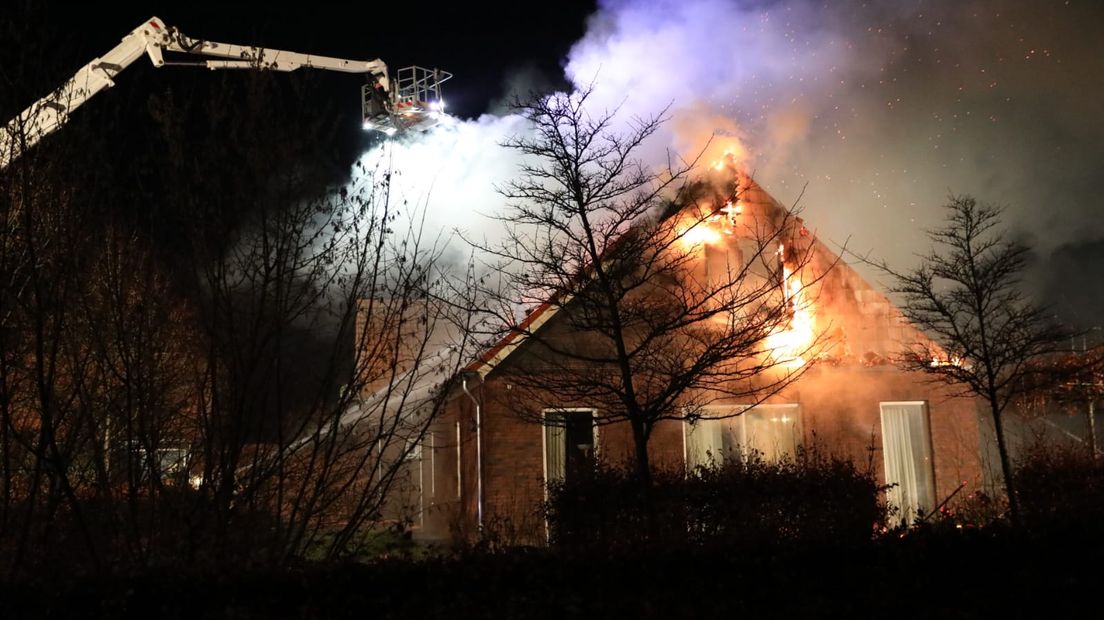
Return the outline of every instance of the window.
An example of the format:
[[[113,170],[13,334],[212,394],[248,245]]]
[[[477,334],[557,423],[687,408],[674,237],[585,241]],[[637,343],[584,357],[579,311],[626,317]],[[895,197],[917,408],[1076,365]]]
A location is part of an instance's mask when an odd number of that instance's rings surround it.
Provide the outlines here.
[[[458,420],[455,424],[456,438],[456,495],[457,499],[462,499],[462,478],[463,474],[461,445],[462,446],[461,424]]]
[[[719,464],[733,458],[746,459],[755,454],[768,462],[776,462],[794,457],[801,442],[801,410],[798,404],[762,404],[751,407],[744,405],[706,407],[702,418],[684,426],[685,458],[688,469],[711,464]]]
[[[595,409],[556,409],[544,411],[543,435],[544,439],[544,473],[546,482],[572,479],[594,466],[597,454],[598,438],[598,428],[595,422]]]
[[[796,404],[772,404],[753,407],[742,415],[744,426],[744,447],[750,451],[757,451],[768,463],[795,458],[800,439],[801,428],[800,423],[800,406]]]
[[[706,407],[701,418],[684,426],[684,441],[685,459],[688,470],[692,470],[697,467],[723,463],[726,459],[743,458],[742,444],[743,432],[743,416],[715,419],[722,416],[731,416],[748,407],[735,405],[734,407]]]
[[[130,442],[133,449],[131,467],[139,473],[143,480],[148,479],[149,476],[154,475],[163,483],[172,483],[183,480],[188,471],[191,459],[189,449],[178,447],[161,447],[149,451],[136,440]]]
[[[899,523],[908,523],[932,510],[935,504],[934,476],[929,415],[926,401],[909,402],[880,402],[883,450],[886,483],[893,486],[887,492],[889,502],[900,510],[893,518]]]
[[[430,496],[434,498],[436,497],[436,449],[437,445],[435,431],[430,430],[427,438],[428,442],[429,454],[430,489]]]
[[[403,456],[403,461],[421,461],[423,454],[423,447],[421,443],[411,438],[407,438],[404,443]]]

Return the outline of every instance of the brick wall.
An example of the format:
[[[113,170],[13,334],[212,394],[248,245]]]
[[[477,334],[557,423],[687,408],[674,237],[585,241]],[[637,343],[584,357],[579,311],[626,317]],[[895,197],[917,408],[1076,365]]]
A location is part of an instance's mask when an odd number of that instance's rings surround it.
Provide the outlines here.
[[[890,367],[823,367],[808,372],[794,388],[773,398],[769,402],[801,404],[805,443],[816,441],[823,450],[852,459],[861,466],[870,463],[884,482],[879,401],[927,400],[930,412],[937,501],[942,501],[964,481],[969,484],[959,498],[976,488],[981,480],[976,409],[972,400],[951,398],[943,387]],[[503,542],[524,543],[540,542],[544,527],[538,511],[543,497],[543,437],[541,425],[513,414],[510,407],[510,391],[505,380],[492,378],[483,387],[484,526]],[[440,424],[450,429],[458,417],[462,422],[463,500],[450,505],[462,507],[463,535],[471,539],[475,533],[475,509],[476,479],[474,411],[466,396],[461,393],[450,405]],[[652,462],[658,467],[684,468],[683,422],[667,421],[657,425],[649,445]],[[634,452],[629,425],[620,423],[602,427],[599,432],[599,457],[607,463],[625,463]],[[438,446],[438,494],[455,490],[455,446]],[[445,516],[435,526],[442,537]]]
[[[872,466],[884,480],[879,402],[891,401],[927,401],[930,413],[937,502],[951,494],[964,480],[969,485],[964,496],[981,482],[977,413],[973,401],[951,398],[946,389],[923,376],[904,372],[891,365],[889,360],[905,346],[926,343],[925,337],[909,324],[886,296],[869,285],[856,271],[841,262],[796,218],[786,222],[794,231],[787,242],[812,255],[801,276],[814,313],[817,332],[826,340],[819,362],[786,391],[769,402],[801,404],[805,442],[815,441],[825,450]],[[530,411],[523,414],[518,392],[495,370],[481,389],[483,403],[484,525],[504,528],[511,537],[539,536],[543,526],[535,516],[543,497],[543,430]],[[465,395],[459,393],[450,408],[465,429],[461,448],[464,464],[461,484],[464,490],[460,511],[470,530],[475,521],[475,433],[472,407]],[[684,435],[682,422],[663,422],[655,428],[650,444],[651,461],[658,467],[684,468]],[[632,436],[626,424],[615,424],[599,429],[599,457],[609,463],[625,463],[633,454]],[[741,198],[747,213],[782,223],[786,209],[752,183]],[[567,333],[554,318],[542,330],[545,338],[580,339],[580,334]],[[527,343],[517,348],[506,363],[515,370],[526,367]],[[730,257],[743,257],[742,240],[733,234],[726,240]],[[591,402],[560,402],[552,397],[537,399],[564,407],[587,407]]]

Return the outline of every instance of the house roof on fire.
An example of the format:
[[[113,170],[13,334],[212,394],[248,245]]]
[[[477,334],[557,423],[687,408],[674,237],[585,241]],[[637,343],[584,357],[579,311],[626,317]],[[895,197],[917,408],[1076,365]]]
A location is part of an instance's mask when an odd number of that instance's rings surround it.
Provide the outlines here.
[[[842,261],[806,228],[805,223],[748,177],[739,177],[739,200],[746,204],[759,206],[767,212],[784,216],[783,220],[810,243],[813,260],[827,271],[819,282],[822,292],[817,295],[816,305],[819,313],[831,315],[824,323],[826,337],[833,342],[832,356],[836,362],[856,363],[865,366],[892,366],[890,358],[904,342],[930,342],[923,334],[909,323],[887,297],[868,283],[853,269]],[[557,313],[567,300],[553,298],[533,308],[516,327],[467,364],[456,358],[457,352],[451,347],[432,356],[430,363],[439,368],[460,368],[460,374],[477,373],[484,377],[516,353],[529,335],[543,328]],[[406,405],[417,403],[416,410],[425,407],[458,376],[439,371],[425,373],[418,377]],[[669,217],[682,211],[676,206],[662,216]],[[358,418],[358,412],[350,411],[349,421]],[[713,209],[718,212],[726,202],[722,200]],[[386,398],[380,395],[370,395],[369,399]]]
[[[927,338],[907,322],[893,303],[882,293],[869,284],[853,269],[844,263],[806,228],[804,222],[747,176],[738,181],[741,203],[756,205],[771,213],[785,215],[784,221],[800,235],[809,239],[814,262],[827,272],[821,286],[825,293],[818,296],[817,306],[830,315],[824,325],[828,337],[840,345],[831,355],[838,360],[847,358],[867,366],[888,365],[894,346],[906,342],[928,342]],[[533,308],[517,326],[465,367],[465,372],[477,372],[485,376],[513,355],[529,336],[554,317],[566,300],[552,299]],[[712,207],[715,213],[725,205],[723,200]],[[881,321],[866,320],[871,315],[881,317]],[[674,209],[663,217],[674,215],[680,209]]]

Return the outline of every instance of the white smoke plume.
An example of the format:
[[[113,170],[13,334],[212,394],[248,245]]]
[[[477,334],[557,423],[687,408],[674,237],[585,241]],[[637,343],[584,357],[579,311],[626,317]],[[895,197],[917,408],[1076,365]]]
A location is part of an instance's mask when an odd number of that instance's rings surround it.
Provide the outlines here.
[[[425,227],[427,236],[448,235],[458,231],[471,240],[495,239],[500,225],[493,217],[503,211],[503,199],[496,190],[516,174],[520,160],[516,153],[502,146],[504,141],[527,130],[526,120],[516,115],[497,116],[486,114],[473,121],[446,119],[424,135],[386,142],[362,156],[357,169],[368,171],[393,170],[391,202],[402,214],[396,229],[405,230],[412,224]],[[452,258],[464,250],[458,238],[452,242]]]
[[[594,87],[590,101],[598,111],[619,108],[622,118],[654,115],[666,108],[670,119],[645,153],[656,165],[666,162],[668,148],[691,158],[714,136],[705,164],[725,150],[738,153],[763,186],[785,204],[800,199],[807,222],[821,237],[906,267],[926,242],[923,230],[938,225],[948,192],[965,193],[1009,206],[1010,224],[1026,231],[1043,254],[1061,244],[1104,237],[1104,225],[1095,213],[1095,182],[1104,178],[1104,108],[1097,78],[1104,73],[1104,56],[1096,52],[1094,27],[1104,15],[1101,3],[1078,0],[1062,3],[1011,1],[814,2],[810,0],[606,0],[589,22],[586,35],[573,46],[564,64],[566,76],[577,88]],[[389,147],[411,195],[425,200],[431,223],[493,236],[497,225],[479,215],[500,212],[504,201],[493,189],[517,173],[516,155],[498,144],[525,126],[516,116],[486,117],[433,131],[418,142]]]

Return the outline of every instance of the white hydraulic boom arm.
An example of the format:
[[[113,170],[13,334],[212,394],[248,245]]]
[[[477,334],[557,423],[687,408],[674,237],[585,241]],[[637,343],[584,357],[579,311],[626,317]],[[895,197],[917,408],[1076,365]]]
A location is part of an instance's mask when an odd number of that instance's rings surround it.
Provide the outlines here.
[[[389,78],[387,65],[381,60],[358,61],[278,50],[221,43],[190,38],[153,17],[126,35],[120,44],[81,68],[59,88],[30,106],[6,125],[0,135],[0,169],[4,168],[44,137],[64,125],[73,111],[99,92],[114,85],[114,78],[143,55],[147,55],[155,67],[174,65],[200,65],[212,69],[252,69],[290,72],[303,67],[368,75],[371,81],[362,87],[362,107],[365,129],[376,129],[390,134],[407,129],[421,129],[434,124],[444,104],[440,97],[440,84],[452,76],[446,72],[413,67],[400,69],[400,87],[394,89]],[[167,62],[163,56],[165,51],[206,57],[190,62]]]

